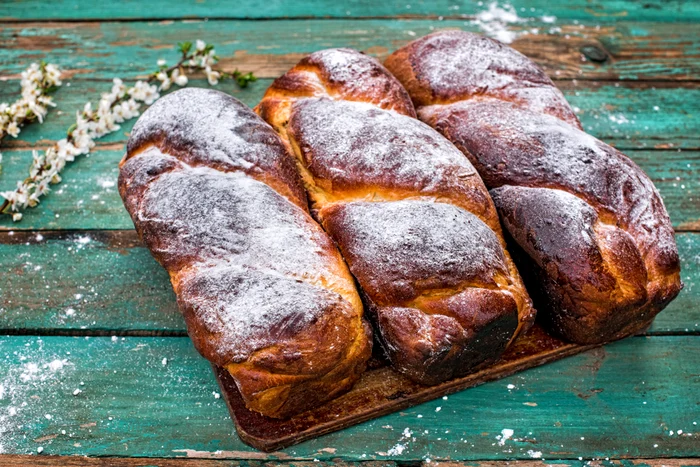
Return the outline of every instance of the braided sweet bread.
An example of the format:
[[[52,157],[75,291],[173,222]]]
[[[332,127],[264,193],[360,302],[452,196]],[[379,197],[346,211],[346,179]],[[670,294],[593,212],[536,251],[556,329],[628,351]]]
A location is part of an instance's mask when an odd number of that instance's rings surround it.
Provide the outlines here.
[[[615,340],[644,329],[681,289],[679,258],[670,220],[657,190],[640,168],[620,152],[582,131],[579,120],[552,81],[529,58],[494,40],[466,32],[446,31],[420,38],[395,52],[386,60],[386,66],[404,85],[418,109],[418,117],[452,141],[473,163],[489,189],[513,246],[509,246],[538,309],[553,329],[570,340],[586,344]]]
[[[313,214],[337,243],[361,289],[364,301],[384,349],[395,367],[419,383],[433,384],[467,373],[477,365],[496,359],[515,336],[529,327],[535,315],[518,273],[506,250],[495,208],[477,172],[456,148],[434,130],[415,119],[414,109],[403,87],[374,59],[349,49],[330,49],[311,54],[271,85],[256,109],[292,146],[311,204]]]
[[[371,333],[362,316],[362,305],[352,278],[335,245],[308,213],[307,200],[293,160],[277,134],[245,105],[224,93],[200,89],[182,89],[159,100],[139,118],[131,134],[119,176],[119,190],[139,234],[160,264],[167,269],[192,341],[202,355],[231,373],[248,408],[281,419],[315,406],[349,389],[363,371],[371,352]]]

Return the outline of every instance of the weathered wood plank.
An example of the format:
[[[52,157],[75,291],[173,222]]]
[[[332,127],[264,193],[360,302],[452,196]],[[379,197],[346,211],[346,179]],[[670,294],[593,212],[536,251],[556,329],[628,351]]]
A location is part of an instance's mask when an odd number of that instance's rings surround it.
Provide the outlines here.
[[[465,467],[469,466],[482,467],[499,467],[505,464],[516,467],[542,467],[555,465],[578,466],[613,467],[611,466],[630,467],[698,467],[700,464],[700,459],[695,458],[679,459],[610,459],[606,457],[605,459],[580,460],[558,460],[554,463],[542,461],[490,461],[473,463],[471,462],[440,462],[436,464],[440,467]],[[424,467],[428,464],[424,463]]]
[[[92,334],[154,334],[185,335],[184,323],[178,312],[167,274],[152,258],[133,231],[95,231],[83,233],[56,232],[0,234],[0,256],[3,266],[0,276],[0,333],[73,333],[88,332]],[[650,330],[649,334],[680,333],[700,333],[700,254],[700,233],[681,233],[676,236],[682,260],[682,278],[686,286],[678,298],[658,317]]]
[[[263,22],[232,20],[203,21],[199,20],[125,23],[116,22],[44,23],[7,23],[0,31],[0,77],[17,76],[31,61],[48,60],[68,69],[72,75],[90,78],[110,79],[114,76],[130,78],[150,72],[157,59],[171,55],[177,41],[200,38],[216,45],[224,67],[229,70],[238,67],[264,78],[278,77],[307,53],[327,47],[353,47],[382,57],[413,39],[439,29],[451,28],[478,31],[479,27],[469,21],[459,20],[272,20]],[[512,24],[508,28],[525,34],[514,41],[513,46],[541,64],[549,74],[557,78],[599,79],[670,80],[697,79],[700,69],[700,41],[695,40],[697,24],[690,22],[665,23],[653,22],[621,22],[601,26],[594,22],[553,26],[549,23],[535,22]],[[602,62],[588,60],[582,51],[585,47],[594,47],[607,58]]]
[[[67,456],[5,455],[0,458],[4,467],[23,467],[30,465],[37,467],[153,467],[269,467],[269,462],[252,460],[245,461],[190,459],[136,458]],[[555,466],[576,467],[698,467],[700,462],[697,458],[675,459],[659,459],[557,460]],[[412,465],[426,467],[545,467],[553,465],[545,461],[517,461],[472,461],[464,462],[438,461],[409,463]],[[275,462],[274,466],[285,467],[393,467],[406,464],[389,461],[367,461],[351,462],[339,460],[331,461],[311,461]]]
[[[188,338],[120,338],[24,337],[17,336],[0,339],[0,384],[4,388],[0,406],[0,451],[11,454],[35,454],[40,446],[47,455],[190,457],[246,459],[394,460],[423,459],[480,460],[529,459],[540,454],[543,459],[614,458],[687,457],[697,455],[699,402],[697,388],[700,371],[700,340],[697,336],[634,338],[466,391],[299,445],[268,456],[250,449],[236,438],[222,400],[214,397],[217,390],[209,364],[196,354]],[[502,439],[503,429],[514,430],[510,439]]]
[[[621,82],[567,81],[562,80],[557,82],[571,104],[576,108],[585,128],[593,135],[623,150],[652,148],[687,149],[700,149],[700,135],[696,116],[700,114],[700,82],[645,82],[625,81]],[[7,138],[3,143],[5,148],[43,147],[65,136],[66,129],[73,123],[76,111],[82,108],[88,100],[95,101],[111,86],[110,82],[74,79],[54,94],[58,107],[52,110],[42,125],[32,124],[22,131],[20,139]],[[223,82],[215,88],[230,93],[251,107],[259,102],[272,79],[263,79],[241,90],[233,82]],[[19,82],[14,80],[0,87],[0,102],[7,102],[18,98]],[[133,121],[122,125],[122,130],[105,138],[101,142],[123,142],[133,125]],[[191,86],[206,87],[206,80],[192,80]]]
[[[469,17],[488,9],[488,2],[478,3],[465,0],[412,1],[398,0],[379,2],[356,0],[341,2],[330,0],[315,0],[303,2],[288,2],[281,0],[233,4],[222,0],[169,2],[165,0],[146,2],[135,0],[126,0],[119,2],[101,2],[97,4],[88,0],[23,0],[0,5],[0,21],[55,20],[97,19],[102,20],[127,19],[227,18],[232,19],[308,18],[417,17]],[[675,0],[671,1],[652,0],[642,3],[629,0],[600,1],[580,0],[565,2],[552,2],[545,0],[511,0],[507,4],[512,6],[521,17],[555,16],[559,19],[608,22],[620,20],[673,21],[687,21],[700,19],[700,10],[696,2]]]
[[[117,192],[118,163],[123,154],[123,143],[105,145],[86,158],[79,158],[62,172],[63,182],[53,187],[53,191],[45,198],[37,208],[26,210],[22,222],[16,224],[7,216],[0,216],[0,230],[37,229],[132,229],[133,225]],[[657,150],[649,151],[626,150],[626,154],[638,163],[654,182],[662,195],[675,227],[682,230],[700,230],[700,151]],[[16,181],[27,177],[27,169],[31,160],[31,150],[5,150],[3,154],[3,173],[0,177],[0,191],[14,188]]]

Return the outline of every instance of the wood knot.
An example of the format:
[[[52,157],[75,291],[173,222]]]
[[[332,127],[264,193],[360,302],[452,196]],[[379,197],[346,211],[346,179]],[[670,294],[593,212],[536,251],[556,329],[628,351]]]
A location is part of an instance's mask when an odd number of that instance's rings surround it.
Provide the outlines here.
[[[601,63],[607,61],[609,56],[606,50],[598,45],[594,44],[589,44],[581,47],[580,52],[588,59],[594,62]]]

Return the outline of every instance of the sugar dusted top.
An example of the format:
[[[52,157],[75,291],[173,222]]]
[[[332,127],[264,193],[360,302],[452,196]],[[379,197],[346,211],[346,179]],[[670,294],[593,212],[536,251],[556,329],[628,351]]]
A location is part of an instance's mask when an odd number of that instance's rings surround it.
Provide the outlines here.
[[[561,93],[547,75],[530,59],[513,49],[495,40],[481,35],[460,31],[443,31],[434,33],[412,42],[389,57],[385,65],[395,74],[408,90],[417,106],[445,103],[485,96],[508,100],[535,111],[552,114],[576,126],[580,126],[577,118]]]
[[[301,206],[306,204],[305,194],[293,161],[281,140],[271,127],[265,123],[246,106],[232,97],[219,91],[196,88],[185,88],[161,98],[142,115],[134,126],[127,147],[127,154],[133,156],[137,151],[146,147],[149,143],[157,146],[164,152],[172,155],[192,166],[204,165],[223,171],[241,171],[272,185],[292,201]]]

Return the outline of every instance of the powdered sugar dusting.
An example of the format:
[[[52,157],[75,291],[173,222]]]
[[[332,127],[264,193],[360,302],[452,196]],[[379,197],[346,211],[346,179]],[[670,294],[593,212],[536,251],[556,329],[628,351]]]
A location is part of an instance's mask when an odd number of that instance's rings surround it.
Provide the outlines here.
[[[401,189],[416,195],[439,195],[469,191],[467,199],[475,200],[474,193],[480,191],[485,194],[485,188],[472,165],[451,143],[433,129],[416,119],[379,109],[369,104],[325,99],[305,99],[294,104],[289,127],[302,152],[307,167],[318,182],[324,180],[332,184],[334,195],[346,190],[382,188],[387,190]],[[488,198],[483,196],[484,204],[488,205]]]
[[[307,213],[289,202],[268,186],[243,174],[222,172],[210,168],[181,165],[181,169],[166,173],[150,183],[135,218],[143,233],[147,245],[167,268],[174,272],[184,266],[196,265],[197,273],[188,273],[180,298],[181,305],[196,314],[195,324],[221,335],[222,340],[214,355],[204,355],[217,361],[225,361],[224,357],[242,359],[271,339],[270,328],[285,322],[299,329],[329,310],[329,302],[342,302],[341,296],[321,288],[301,285],[299,281],[333,284],[347,282],[332,269],[337,261],[332,242]],[[155,159],[153,153],[142,156]],[[165,225],[169,227],[165,231],[159,230]]]
[[[163,256],[166,264],[200,261],[207,263],[226,260],[241,264],[255,265],[260,269],[270,269],[282,274],[292,274],[313,280],[326,269],[324,248],[331,247],[328,239],[308,215],[264,184],[242,174],[221,172],[204,166],[166,173],[151,183],[145,195],[137,219],[146,232],[168,224],[171,238],[166,242],[161,237],[150,242],[147,235],[146,240],[152,250]]]
[[[41,388],[52,387],[54,391],[67,391],[62,381],[68,371],[73,371],[73,365],[65,355],[57,355],[44,346],[44,341],[40,338],[30,338],[24,346],[18,347],[12,355],[8,354],[4,356],[4,361],[0,357],[3,367],[0,378],[0,454],[11,448],[11,443],[26,443],[26,433],[23,426],[41,417],[45,423],[49,423],[55,418],[60,418],[60,414],[46,412],[48,405],[45,399],[39,399],[37,393]],[[18,448],[12,445],[13,451]]]
[[[505,258],[499,242],[494,232],[478,218],[464,210],[448,204],[411,200],[366,203],[362,202],[348,203],[328,214],[327,225],[330,233],[338,242],[351,270],[365,290],[379,306],[387,304],[384,295],[395,301],[399,296],[408,301],[427,289],[453,287],[465,281],[477,281],[485,284],[493,283],[493,275],[499,272],[506,274]]]
[[[390,109],[403,114],[414,116],[414,110],[407,92],[393,75],[388,72],[375,58],[352,49],[340,48],[333,48],[314,52],[302,61],[320,67],[321,73],[322,85],[327,86],[326,90],[331,97],[342,99],[357,100],[371,103],[382,108]]]
[[[507,440],[511,439],[514,433],[514,430],[506,428],[501,431],[501,435],[499,436],[499,440],[498,442],[499,446],[504,446]]]
[[[325,288],[284,276],[280,276],[235,264],[224,264],[220,266],[203,268],[183,282],[179,299],[183,306],[187,319],[191,313],[195,319],[188,319],[188,328],[196,334],[206,332],[211,336],[205,351],[207,358],[222,364],[244,361],[256,350],[274,345],[278,345],[319,320],[341,311],[350,316],[350,308],[340,295]]]
[[[475,19],[472,23],[477,25],[487,35],[504,43],[509,44],[518,37],[519,33],[510,29],[507,25],[521,23],[525,20],[519,17],[514,8],[508,3],[500,5],[496,2],[489,3],[488,9],[480,12],[476,14]]]
[[[350,319],[336,321],[336,328],[344,333],[336,349],[319,347],[314,350],[328,352],[331,364],[343,345],[355,338],[351,331],[363,333],[362,327],[350,330],[340,325],[351,320],[357,326],[360,309],[355,309],[347,300],[359,302],[352,283],[331,240],[310,216],[293,159],[274,130],[240,102],[222,93],[197,89],[188,89],[176,92],[160,100],[139,119],[129,142],[129,157],[122,167],[119,183],[127,207],[142,238],[156,258],[171,273],[178,296],[178,303],[185,316],[189,332],[196,346],[205,357],[220,365],[243,361],[253,352],[307,329],[310,324],[343,313]]]
[[[533,62],[524,55],[511,48],[489,38],[476,34],[459,31],[441,31],[427,36],[409,44],[414,72],[419,79],[419,84],[412,83],[406,86],[426,86],[433,102],[420,102],[424,105],[486,96],[513,101],[536,112],[550,113],[574,125],[579,126],[578,120],[562,94],[547,75]],[[392,67],[390,59],[387,66]]]
[[[662,252],[664,259],[674,255],[676,248],[670,223],[657,190],[638,166],[618,151],[584,132],[554,117],[529,111],[507,102],[495,100],[469,100],[447,106],[444,120],[438,119],[436,125],[451,125],[450,121],[460,121],[459,127],[453,127],[452,134],[455,141],[470,152],[478,162],[482,176],[490,188],[505,185],[556,186],[581,196],[599,210],[615,213],[619,219],[624,219],[627,228],[634,236],[642,252],[652,249]]]
[[[277,134],[246,106],[232,97],[218,91],[194,88],[186,88],[170,94],[159,100],[142,115],[134,126],[127,148],[129,154],[144,148],[150,143],[158,145],[162,151],[173,155],[184,162],[194,166],[204,165],[225,171],[241,171],[259,177],[264,176],[276,179],[289,186],[289,193],[297,196],[299,200],[303,200],[302,188],[292,160]]]

